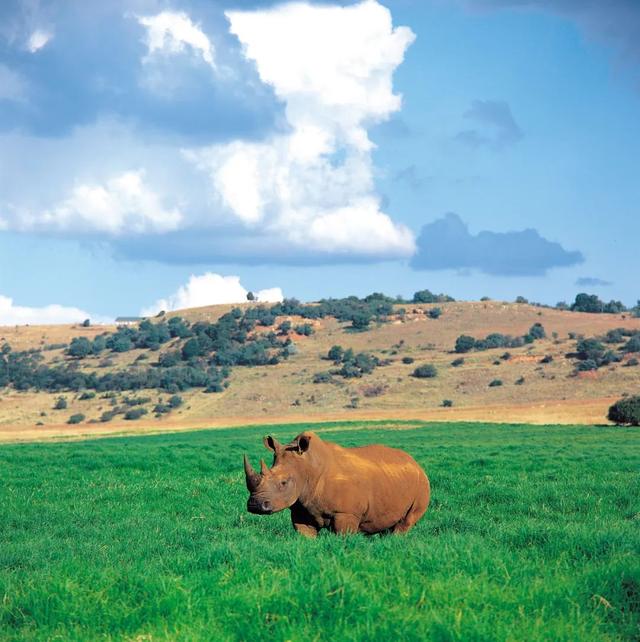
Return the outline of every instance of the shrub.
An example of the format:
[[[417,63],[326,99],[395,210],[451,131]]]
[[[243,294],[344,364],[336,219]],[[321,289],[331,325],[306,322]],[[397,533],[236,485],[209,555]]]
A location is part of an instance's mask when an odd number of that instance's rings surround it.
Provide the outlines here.
[[[442,402],[442,407],[452,407],[453,405],[453,401],[449,399],[444,399]]]
[[[452,367],[458,367],[464,364],[465,360],[465,359],[461,357],[454,359],[451,363]]]
[[[625,353],[636,352],[640,352],[640,335],[635,335],[626,343],[622,349]]]
[[[177,395],[174,395],[169,398],[167,403],[170,407],[174,409],[179,407],[183,404],[183,400],[181,396]]]
[[[314,374],[313,381],[314,384],[331,383],[332,379],[331,373],[327,372],[319,372]]]
[[[199,341],[195,338],[191,338],[183,345],[181,353],[183,360],[187,361],[191,359],[201,355],[202,353]]]
[[[528,300],[525,297],[521,296],[517,296],[515,302],[521,304],[528,304]]]
[[[350,319],[352,323],[351,326],[354,330],[364,330],[368,328],[371,321],[372,315],[366,310],[360,310],[353,313]]]
[[[465,353],[470,351],[475,347],[476,341],[473,337],[466,335],[461,335],[457,338],[454,349],[456,353]]]
[[[586,360],[579,362],[576,367],[576,371],[589,371],[598,369],[598,364],[595,360],[591,359],[586,359]]]
[[[67,400],[63,397],[58,397],[54,405],[54,410],[59,410],[66,409],[68,405]]]
[[[82,324],[83,327],[89,327],[91,326],[91,322],[90,319],[85,319]]]
[[[627,367],[638,366],[640,362],[639,361],[637,358],[630,358],[624,365]]]
[[[377,397],[385,394],[387,390],[387,386],[383,384],[373,384],[362,388],[362,392],[365,397],[370,398]]]
[[[502,380],[498,379],[494,379],[487,385],[490,387],[498,387],[503,385],[503,384]]]
[[[505,361],[510,360],[512,356],[511,353],[507,352],[504,352],[500,357],[501,360]]]
[[[85,420],[85,416],[84,414],[79,413],[77,414],[71,415],[67,421],[68,424],[78,424]]]
[[[339,345],[335,345],[330,348],[327,354],[328,359],[332,360],[336,363],[340,363],[342,361],[344,354],[344,349]]]
[[[535,339],[542,339],[546,338],[546,333],[543,325],[539,323],[534,323],[529,330],[528,335]]]
[[[153,411],[156,415],[160,415],[170,413],[171,409],[168,405],[159,403],[154,407]]]
[[[92,352],[92,345],[90,341],[85,337],[77,337],[72,339],[71,343],[67,351],[67,354],[72,357],[79,359],[85,358],[87,356]]]
[[[306,336],[310,336],[315,332],[311,324],[306,323],[304,324],[300,324],[295,327],[295,332],[299,335]]]
[[[541,359],[540,363],[545,364],[547,364],[553,362],[553,356],[551,355],[546,355]]]
[[[441,316],[442,312],[441,308],[437,307],[429,310],[428,313],[429,318],[433,319],[437,319]]]
[[[279,326],[278,327],[278,332],[281,334],[285,335],[289,333],[292,327],[292,324],[290,320],[286,320],[282,322],[281,322]]]
[[[608,413],[608,419],[618,424],[629,424],[635,426],[640,425],[640,396],[631,396],[619,400],[610,407]]]
[[[85,391],[80,395],[79,400],[88,400],[92,399],[96,397],[96,393],[92,391]]]
[[[432,364],[426,364],[419,366],[413,371],[412,376],[419,378],[433,378],[437,376],[437,371],[436,367]]]
[[[145,415],[149,413],[145,408],[137,407],[127,411],[124,416],[124,420],[136,420]]]
[[[414,363],[414,358],[409,356],[406,356],[402,358],[402,363],[407,365],[410,364]]]
[[[113,411],[106,411],[104,412],[103,412],[100,418],[101,423],[102,422],[108,422],[112,420],[115,416],[117,414]]]
[[[525,379],[524,376],[520,376],[515,382],[515,385],[522,385],[525,383]]]

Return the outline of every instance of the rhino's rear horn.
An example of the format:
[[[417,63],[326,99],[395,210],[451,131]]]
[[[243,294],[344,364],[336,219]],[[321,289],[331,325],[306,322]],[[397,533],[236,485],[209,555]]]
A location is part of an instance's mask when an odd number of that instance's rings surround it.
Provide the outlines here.
[[[250,463],[246,455],[244,455],[244,467],[246,479],[246,484],[247,488],[250,492],[254,492],[259,486],[261,480],[261,476],[255,472]]]
[[[269,474],[270,472],[265,463],[263,459],[261,459],[260,462],[261,471],[260,472],[261,476],[263,477]]]

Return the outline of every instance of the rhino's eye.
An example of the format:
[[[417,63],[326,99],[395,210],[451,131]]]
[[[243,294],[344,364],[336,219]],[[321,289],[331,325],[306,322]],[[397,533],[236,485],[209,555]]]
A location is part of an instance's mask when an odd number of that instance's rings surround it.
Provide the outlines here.
[[[289,480],[288,479],[285,479],[281,480],[280,484],[282,487],[286,486],[289,482]]]

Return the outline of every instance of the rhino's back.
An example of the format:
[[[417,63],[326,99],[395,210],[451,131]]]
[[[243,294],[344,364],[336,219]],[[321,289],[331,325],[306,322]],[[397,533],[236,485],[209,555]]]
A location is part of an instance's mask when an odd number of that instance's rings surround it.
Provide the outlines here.
[[[336,489],[341,497],[350,496],[353,501],[364,507],[365,519],[370,522],[375,530],[387,529],[404,516],[416,502],[429,503],[429,481],[424,471],[407,452],[381,445],[370,445],[356,448],[345,448],[336,453],[335,469],[337,478],[344,481]]]

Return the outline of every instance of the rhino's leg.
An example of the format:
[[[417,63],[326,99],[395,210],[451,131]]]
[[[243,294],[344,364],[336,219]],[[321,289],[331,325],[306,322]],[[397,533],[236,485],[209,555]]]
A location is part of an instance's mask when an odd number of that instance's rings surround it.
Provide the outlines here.
[[[360,519],[351,514],[343,513],[337,513],[333,519],[333,530],[338,534],[358,533],[360,524]]]
[[[291,517],[292,523],[296,531],[302,535],[307,537],[314,538],[317,536],[319,528],[315,522],[312,515],[302,506],[296,502],[291,508]]]
[[[403,519],[398,522],[392,529],[392,533],[405,533],[410,530],[426,511],[429,501],[428,496],[418,498],[413,504]]]
[[[318,529],[313,526],[305,524],[299,524],[293,523],[295,530],[300,534],[304,536],[309,538],[313,538],[317,537],[318,533]]]

